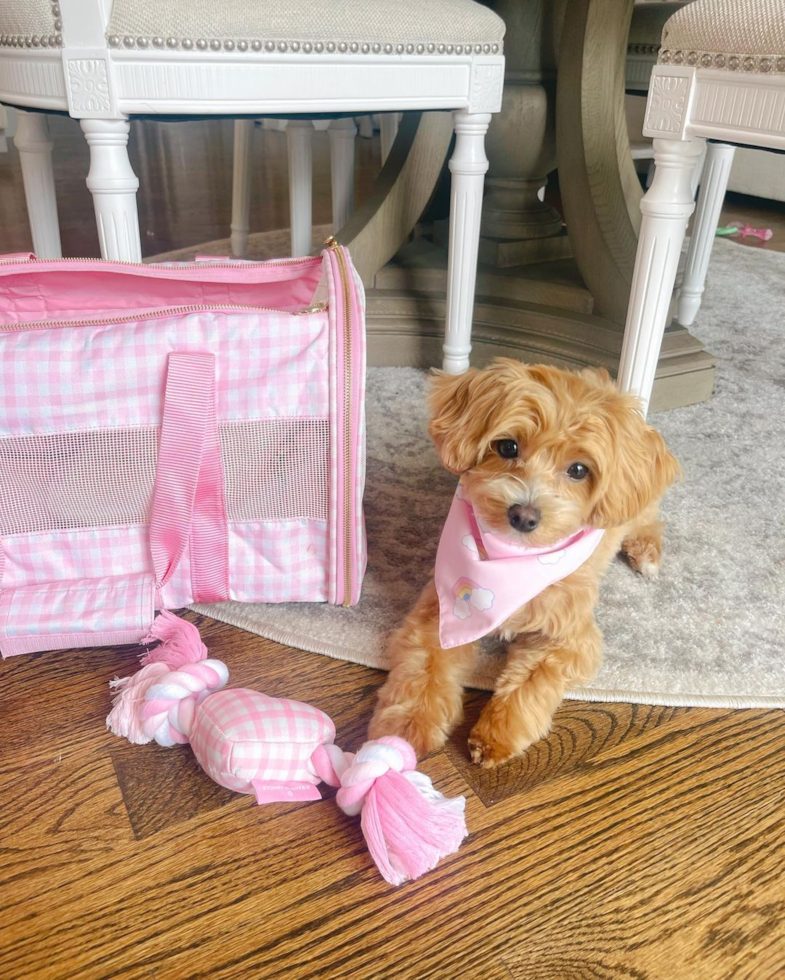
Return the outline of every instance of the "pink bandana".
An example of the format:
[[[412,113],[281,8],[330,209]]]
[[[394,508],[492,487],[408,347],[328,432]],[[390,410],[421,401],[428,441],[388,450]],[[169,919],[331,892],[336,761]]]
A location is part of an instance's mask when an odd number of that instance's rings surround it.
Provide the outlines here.
[[[435,566],[435,580],[440,610],[440,647],[447,649],[471,642],[494,631],[519,608],[552,584],[568,576],[587,560],[596,548],[604,532],[600,529],[585,528],[554,544],[538,548],[518,545],[481,527],[470,503],[462,498],[462,489],[459,483],[440,539]]]

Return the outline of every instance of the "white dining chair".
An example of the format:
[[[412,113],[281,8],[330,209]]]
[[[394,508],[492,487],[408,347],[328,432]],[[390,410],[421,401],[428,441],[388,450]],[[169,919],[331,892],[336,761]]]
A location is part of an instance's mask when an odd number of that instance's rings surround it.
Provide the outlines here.
[[[129,119],[133,115],[311,116],[329,113],[349,121],[335,124],[336,133],[347,133],[356,115],[411,110],[450,110],[457,139],[449,165],[452,175],[451,210],[444,368],[457,373],[468,366],[484,174],[488,166],[483,143],[492,114],[500,109],[504,70],[504,22],[488,8],[471,0],[344,0],[339,4],[316,4],[308,0],[251,4],[248,0],[169,0],[30,0],[0,6],[0,102],[20,108],[67,112],[79,121],[91,152],[87,185],[93,196],[101,253],[105,258],[139,261],[141,250],[136,201],[138,182],[128,159]],[[44,257],[60,253],[49,134],[44,114],[20,111],[17,136],[35,252]]]
[[[720,148],[709,148],[699,207],[682,285],[682,324],[697,312],[735,144],[785,151],[785,0],[695,0],[668,19],[664,27],[658,63],[652,71],[643,134],[654,139],[655,170],[653,183],[641,201],[642,220],[619,370],[619,385],[639,394],[647,407],[653,384],[663,332],[666,326],[687,222],[695,207],[691,176],[705,140],[714,141]]]
[[[375,118],[379,121],[381,165],[385,163],[398,132],[400,114],[388,112],[375,117],[365,115],[354,120],[346,117],[332,121],[323,119],[294,121],[270,120],[287,133],[287,145],[292,255],[305,255],[311,253],[313,237],[312,183],[313,171],[313,155],[312,142],[313,130],[327,129],[330,142],[331,191],[332,205],[332,230],[336,236],[354,212],[355,176],[355,137],[362,134],[360,127],[365,126],[364,138],[372,138]],[[256,120],[245,118],[234,120],[234,144],[231,229],[230,241],[233,257],[245,257],[250,229],[250,212],[253,181],[253,148]]]

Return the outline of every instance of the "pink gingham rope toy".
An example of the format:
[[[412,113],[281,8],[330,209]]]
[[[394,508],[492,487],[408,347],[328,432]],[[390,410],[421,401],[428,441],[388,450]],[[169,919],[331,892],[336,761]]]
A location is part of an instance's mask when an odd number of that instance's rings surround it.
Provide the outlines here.
[[[335,728],[328,716],[313,706],[244,689],[224,689],[229,673],[223,662],[210,658],[195,626],[166,611],[159,615],[146,642],[160,641],[160,645],[142,658],[142,667],[136,675],[111,682],[116,695],[106,724],[112,732],[138,745],[152,741],[164,746],[190,743],[200,765],[217,782],[228,789],[256,795],[258,803],[319,799],[318,782],[337,787],[336,802],[348,816],[360,815],[361,827],[372,856],[384,878],[394,885],[418,877],[457,849],[466,834],[463,797],[448,799],[436,790],[427,776],[417,771],[415,752],[406,740],[392,736],[366,742],[355,755],[334,745]]]

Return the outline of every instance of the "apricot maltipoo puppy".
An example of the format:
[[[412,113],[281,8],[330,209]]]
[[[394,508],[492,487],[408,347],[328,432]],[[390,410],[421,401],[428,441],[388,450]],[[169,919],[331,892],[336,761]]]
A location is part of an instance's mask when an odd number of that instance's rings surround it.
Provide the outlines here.
[[[678,474],[678,465],[661,436],[645,422],[635,398],[619,392],[604,370],[565,371],[501,358],[487,368],[457,376],[437,375],[432,379],[430,432],[444,466],[461,478],[441,539],[434,574],[391,644],[392,671],[381,691],[370,729],[371,738],[394,733],[409,740],[419,756],[440,748],[462,715],[462,688],[476,654],[478,638],[493,632],[509,642],[506,667],[468,740],[473,760],[489,768],[510,759],[547,734],[566,689],[589,682],[601,664],[602,636],[594,617],[600,581],[610,561],[621,549],[634,569],[649,578],[658,574],[663,528],[658,516],[660,498]]]

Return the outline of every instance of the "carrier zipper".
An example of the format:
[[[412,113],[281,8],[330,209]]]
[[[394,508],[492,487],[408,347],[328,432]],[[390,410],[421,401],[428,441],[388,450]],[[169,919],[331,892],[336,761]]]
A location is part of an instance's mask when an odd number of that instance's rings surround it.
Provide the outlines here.
[[[327,307],[327,303],[318,303],[298,310],[286,310],[278,308],[224,304],[211,305],[207,304],[183,306],[146,311],[116,317],[75,320],[52,320],[23,322],[15,324],[0,324],[0,332],[6,332],[64,327],[78,327],[112,325],[205,311],[224,312],[240,312],[255,313],[268,312],[296,316],[305,315],[324,311]]]
[[[45,259],[33,258],[4,260],[0,256],[0,267],[5,266],[47,264],[68,263],[85,264],[100,263],[106,265],[117,265],[134,268],[153,269],[165,268],[165,262],[153,263],[136,262],[127,260],[97,258],[93,257]],[[246,268],[260,266],[270,267],[309,263],[317,261],[319,256],[305,256],[279,260],[242,261],[242,266],[237,262],[213,262],[189,263],[201,271],[205,268],[213,269],[222,268]],[[187,269],[179,268],[180,272],[194,271],[191,268]]]
[[[351,605],[352,590],[351,585],[351,514],[352,506],[351,455],[351,394],[352,360],[351,302],[347,270],[343,253],[336,238],[331,235],[325,242],[325,246],[336,253],[343,294],[344,344],[345,357],[344,366],[344,525],[344,593],[343,604],[346,608]]]

